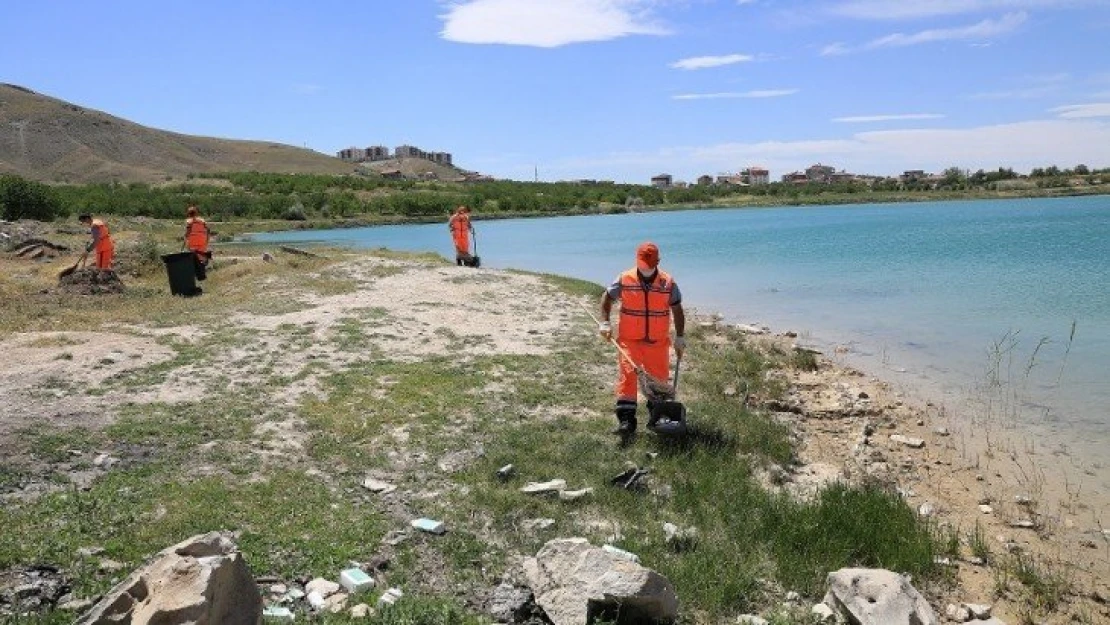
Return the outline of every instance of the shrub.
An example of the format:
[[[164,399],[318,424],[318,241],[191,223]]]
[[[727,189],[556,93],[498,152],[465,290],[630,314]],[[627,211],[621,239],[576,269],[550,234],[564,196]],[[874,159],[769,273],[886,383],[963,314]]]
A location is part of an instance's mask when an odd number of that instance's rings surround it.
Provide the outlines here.
[[[40,183],[29,181],[17,176],[6,175],[0,177],[0,206],[4,219],[11,221],[19,219],[33,219],[43,221],[49,221],[62,213],[61,204],[59,200],[50,188]]]

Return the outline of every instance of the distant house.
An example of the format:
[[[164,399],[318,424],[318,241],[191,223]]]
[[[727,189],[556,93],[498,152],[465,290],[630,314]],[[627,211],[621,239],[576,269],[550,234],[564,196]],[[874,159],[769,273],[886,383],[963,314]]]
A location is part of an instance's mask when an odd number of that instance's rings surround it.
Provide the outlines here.
[[[673,184],[673,177],[669,174],[659,174],[651,178],[651,185],[658,188],[670,188]]]
[[[824,165],[820,163],[809,166],[805,171],[808,181],[826,183],[830,181],[831,177],[835,172],[835,167]]]
[[[750,167],[740,172],[741,179],[746,183],[752,185],[762,185],[769,184],[770,180],[770,171],[761,167]]]
[[[904,183],[912,183],[924,179],[928,176],[924,170],[905,170],[899,178],[900,181]]]
[[[403,177],[402,171],[399,169],[385,169],[380,171],[380,175],[384,178],[389,179],[402,179]]]
[[[713,184],[713,177],[709,175],[702,175],[697,178],[697,185],[702,186],[708,186]]]
[[[783,183],[800,185],[801,184],[806,184],[811,181],[805,172],[796,171],[782,175],[781,180]]]

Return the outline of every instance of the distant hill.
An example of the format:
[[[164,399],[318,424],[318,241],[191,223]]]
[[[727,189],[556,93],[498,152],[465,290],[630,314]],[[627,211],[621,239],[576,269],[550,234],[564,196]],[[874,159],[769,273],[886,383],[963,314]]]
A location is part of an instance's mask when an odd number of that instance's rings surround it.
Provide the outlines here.
[[[337,158],[307,149],[269,142],[223,139],[186,135],[147,127],[101,112],[79,106],[14,85],[0,83],[0,174],[7,173],[45,182],[83,183],[112,181],[159,183],[171,177],[179,181],[188,174],[239,171],[290,173],[343,174],[355,172],[356,166]]]

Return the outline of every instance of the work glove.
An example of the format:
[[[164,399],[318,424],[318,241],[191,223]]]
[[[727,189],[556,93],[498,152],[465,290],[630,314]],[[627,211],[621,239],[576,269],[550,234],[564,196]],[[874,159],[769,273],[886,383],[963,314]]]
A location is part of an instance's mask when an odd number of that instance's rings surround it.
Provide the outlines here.
[[[611,327],[610,322],[606,321],[602,321],[604,322],[599,322],[598,327],[599,335],[602,339],[607,342],[611,340]]]
[[[673,345],[675,353],[678,358],[682,357],[686,347],[686,339],[682,336],[677,336],[674,340]]]
[[[91,252],[93,248],[93,244],[91,243],[87,243],[85,247],[85,251],[86,253]]]

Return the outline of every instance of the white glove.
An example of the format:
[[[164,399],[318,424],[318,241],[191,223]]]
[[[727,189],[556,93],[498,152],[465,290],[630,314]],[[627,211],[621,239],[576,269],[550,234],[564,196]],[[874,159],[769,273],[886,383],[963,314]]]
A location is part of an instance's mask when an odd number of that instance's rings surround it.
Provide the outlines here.
[[[611,326],[609,321],[603,321],[598,323],[598,331],[601,338],[605,341],[611,341]]]
[[[682,336],[678,336],[674,338],[673,346],[677,356],[681,357],[686,347],[686,339]]]

